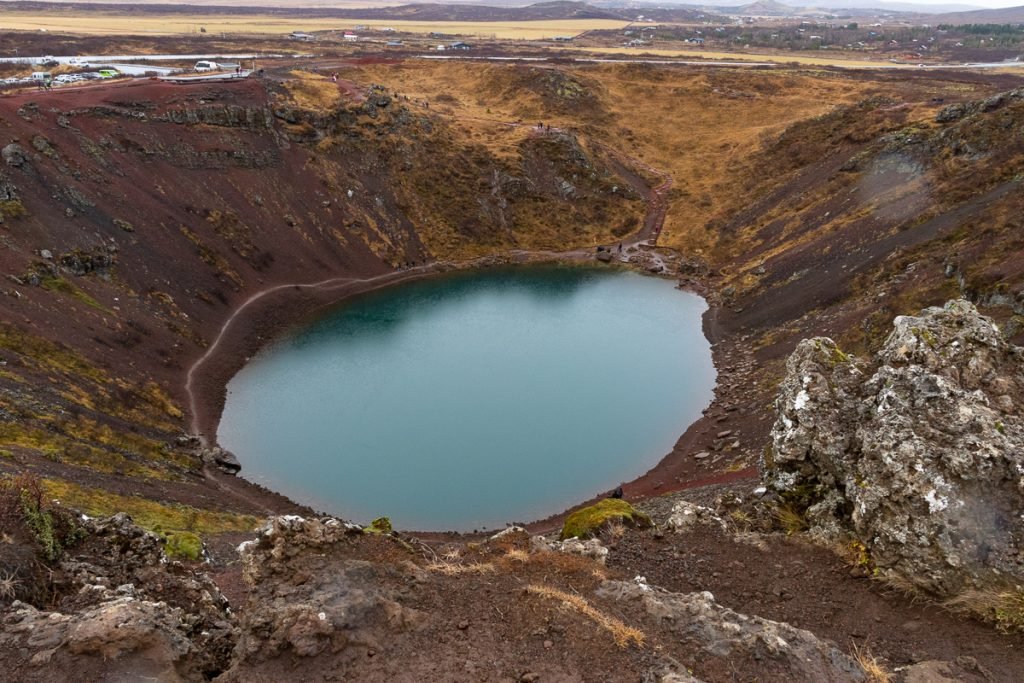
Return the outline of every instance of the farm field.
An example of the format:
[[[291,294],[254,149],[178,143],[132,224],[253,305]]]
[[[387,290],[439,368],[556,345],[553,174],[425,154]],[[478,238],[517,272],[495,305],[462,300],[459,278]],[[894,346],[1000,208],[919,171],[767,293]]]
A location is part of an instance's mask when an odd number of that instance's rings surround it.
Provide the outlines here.
[[[399,31],[415,33],[439,33],[514,39],[539,39],[562,35],[574,35],[589,30],[622,28],[627,22],[600,19],[523,21],[517,22],[447,22],[328,18],[320,17],[301,18],[264,15],[241,15],[237,17],[199,13],[192,15],[163,15],[159,14],[129,15],[117,13],[69,12],[47,14],[34,12],[0,12],[0,30],[40,30],[86,34],[124,35],[135,34],[169,35],[198,33],[201,26],[208,33],[285,34],[295,31],[310,31],[349,28],[359,25],[370,27],[390,27]]]

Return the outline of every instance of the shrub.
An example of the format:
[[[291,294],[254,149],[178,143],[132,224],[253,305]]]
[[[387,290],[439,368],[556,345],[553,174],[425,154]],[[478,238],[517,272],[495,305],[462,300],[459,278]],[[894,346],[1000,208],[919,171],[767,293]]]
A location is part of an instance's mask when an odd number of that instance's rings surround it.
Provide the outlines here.
[[[44,492],[41,480],[28,472],[13,478],[0,481],[0,519],[4,528],[13,528],[16,523],[23,526],[34,543],[41,559],[49,565],[59,559],[65,549],[75,543],[83,537],[83,532],[69,512],[44,501]]]
[[[166,540],[166,545],[164,551],[169,558],[193,561],[199,561],[202,557],[203,546],[201,539],[196,534],[186,531],[167,533]]]

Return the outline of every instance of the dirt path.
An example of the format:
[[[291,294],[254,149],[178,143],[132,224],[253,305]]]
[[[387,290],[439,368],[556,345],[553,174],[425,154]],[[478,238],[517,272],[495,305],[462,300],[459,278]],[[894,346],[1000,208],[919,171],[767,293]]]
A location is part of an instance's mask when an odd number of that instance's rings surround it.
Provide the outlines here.
[[[356,284],[365,286],[375,284],[382,286],[425,275],[438,270],[439,264],[435,263],[380,275],[363,278],[345,276],[327,279],[312,283],[291,283],[274,285],[254,293],[232,312],[222,325],[216,337],[205,353],[190,366],[187,373],[185,387],[189,400],[192,433],[199,434],[205,445],[207,441],[198,429],[200,412],[198,408],[196,392],[194,388],[196,373],[218,350],[226,334],[236,320],[255,304],[269,295],[286,290],[320,290],[329,291]]]

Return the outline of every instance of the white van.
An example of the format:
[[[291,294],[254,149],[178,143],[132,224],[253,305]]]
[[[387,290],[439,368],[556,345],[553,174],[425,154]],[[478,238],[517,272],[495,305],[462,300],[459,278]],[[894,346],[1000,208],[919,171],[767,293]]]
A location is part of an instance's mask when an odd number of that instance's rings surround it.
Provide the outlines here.
[[[47,83],[52,81],[52,76],[50,72],[33,72],[30,77],[33,82],[40,82]]]
[[[194,71],[199,72],[212,71],[218,69],[218,65],[216,62],[208,61],[198,61],[194,67]]]

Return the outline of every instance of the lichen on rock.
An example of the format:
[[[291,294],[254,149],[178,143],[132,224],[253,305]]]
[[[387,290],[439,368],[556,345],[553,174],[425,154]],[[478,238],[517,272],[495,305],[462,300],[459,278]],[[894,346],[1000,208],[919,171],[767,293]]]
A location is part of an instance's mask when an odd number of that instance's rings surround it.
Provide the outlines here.
[[[897,316],[892,333],[869,364],[840,354],[831,339],[803,340],[791,356],[777,402],[778,416],[762,466],[767,485],[804,510],[813,534],[832,539],[850,532],[866,546],[876,571],[937,596],[952,596],[966,589],[1024,580],[1024,519],[1024,422],[1017,407],[1024,393],[1024,350],[1006,343],[995,324],[967,301],[952,301],[944,306],[926,309],[918,316]]]

